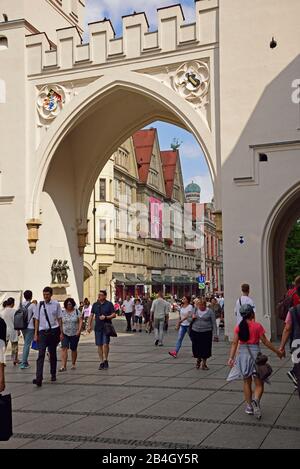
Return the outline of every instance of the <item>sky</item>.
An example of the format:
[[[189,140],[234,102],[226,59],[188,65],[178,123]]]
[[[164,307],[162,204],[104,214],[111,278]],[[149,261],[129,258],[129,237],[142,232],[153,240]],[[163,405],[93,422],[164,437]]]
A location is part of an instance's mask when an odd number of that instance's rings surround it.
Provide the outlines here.
[[[150,25],[150,30],[157,30],[157,8],[173,5],[177,3],[181,3],[185,16],[186,22],[195,22],[194,7],[194,0],[153,0],[86,0],[86,7],[85,30],[84,41],[88,41],[87,27],[88,23],[101,20],[105,17],[111,19],[117,36],[122,36],[122,16],[131,13],[145,11]],[[170,149],[171,143],[175,137],[181,142],[180,152],[184,183],[186,185],[193,181],[199,184],[201,188],[201,202],[210,202],[213,196],[213,189],[209,170],[203,153],[198,143],[192,134],[179,127],[161,122],[154,122],[149,127],[157,127],[161,150],[165,150]]]

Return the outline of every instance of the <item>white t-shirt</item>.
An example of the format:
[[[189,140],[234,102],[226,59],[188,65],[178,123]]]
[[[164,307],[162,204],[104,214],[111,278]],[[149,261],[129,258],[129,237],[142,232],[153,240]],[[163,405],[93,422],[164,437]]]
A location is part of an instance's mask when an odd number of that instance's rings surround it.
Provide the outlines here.
[[[141,317],[140,316],[142,315],[143,311],[143,305],[139,304],[136,304],[135,307],[135,316]]]
[[[234,311],[234,313],[236,317],[237,324],[238,324],[242,321],[242,317],[239,312],[240,310],[241,305],[247,304],[251,305],[254,309],[254,313],[256,312],[255,309],[255,305],[253,301],[250,297],[244,295],[237,299],[236,304]]]
[[[128,300],[124,300],[123,304],[124,308],[124,312],[127,313],[131,313],[133,312],[133,308],[134,304],[133,300],[130,299],[128,302]]]
[[[6,336],[6,340],[10,340],[12,342],[18,342],[18,333],[19,332],[14,329],[14,317],[16,310],[15,308],[7,307],[2,310],[1,315],[2,319],[5,321],[7,328]]]
[[[193,306],[189,304],[189,305],[185,307],[181,307],[180,310],[180,318],[181,320],[188,315],[190,319],[191,317],[192,319],[192,315],[194,310]],[[187,318],[186,320],[185,320],[180,324],[183,326],[189,326],[190,322]]]

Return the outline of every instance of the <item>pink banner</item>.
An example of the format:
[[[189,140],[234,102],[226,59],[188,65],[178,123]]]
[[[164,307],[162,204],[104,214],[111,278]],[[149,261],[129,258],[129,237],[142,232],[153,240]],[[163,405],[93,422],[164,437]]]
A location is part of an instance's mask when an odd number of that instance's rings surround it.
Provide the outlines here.
[[[150,218],[151,234],[151,238],[153,239],[157,239],[161,240],[162,238],[162,212],[163,204],[160,200],[153,197],[150,197],[149,201],[150,203]]]

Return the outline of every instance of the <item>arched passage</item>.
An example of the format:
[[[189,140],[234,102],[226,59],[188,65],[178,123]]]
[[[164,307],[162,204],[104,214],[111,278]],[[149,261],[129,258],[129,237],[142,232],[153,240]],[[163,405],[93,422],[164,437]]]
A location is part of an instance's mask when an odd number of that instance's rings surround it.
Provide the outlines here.
[[[51,126],[45,139],[37,152],[36,159],[39,163],[28,208],[28,219],[38,219],[42,208],[42,226],[40,230],[40,238],[50,228],[45,226],[44,221],[48,215],[64,228],[65,238],[64,243],[69,251],[68,255],[71,259],[77,290],[81,294],[82,278],[82,259],[78,251],[78,235],[82,239],[87,229],[87,214],[91,193],[100,172],[108,159],[117,148],[122,143],[137,130],[155,120],[161,120],[181,126],[192,132],[203,150],[207,161],[215,188],[217,187],[216,158],[214,136],[195,109],[165,85],[152,79],[133,72],[125,72],[120,81],[110,74],[96,80],[70,102]],[[220,209],[220,197],[215,190],[216,209]],[[43,205],[42,199],[47,194],[47,200]]]
[[[272,336],[275,340],[282,332],[284,323],[276,316],[276,305],[280,299],[286,292],[285,248],[290,231],[297,220],[300,216],[300,185],[298,184],[284,195],[276,206],[267,224],[266,235],[262,245],[267,248],[263,253],[263,259],[268,278],[266,283],[267,287],[265,292],[265,304],[269,303],[272,314],[271,321],[271,328]]]

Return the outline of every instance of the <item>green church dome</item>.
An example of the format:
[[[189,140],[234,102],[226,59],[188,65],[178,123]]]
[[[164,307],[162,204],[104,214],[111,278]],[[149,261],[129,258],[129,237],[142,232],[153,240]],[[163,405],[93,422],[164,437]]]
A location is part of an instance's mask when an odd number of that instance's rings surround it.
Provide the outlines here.
[[[189,184],[188,184],[185,189],[185,193],[187,194],[192,193],[196,193],[200,194],[201,190],[200,186],[197,184],[193,182]]]

